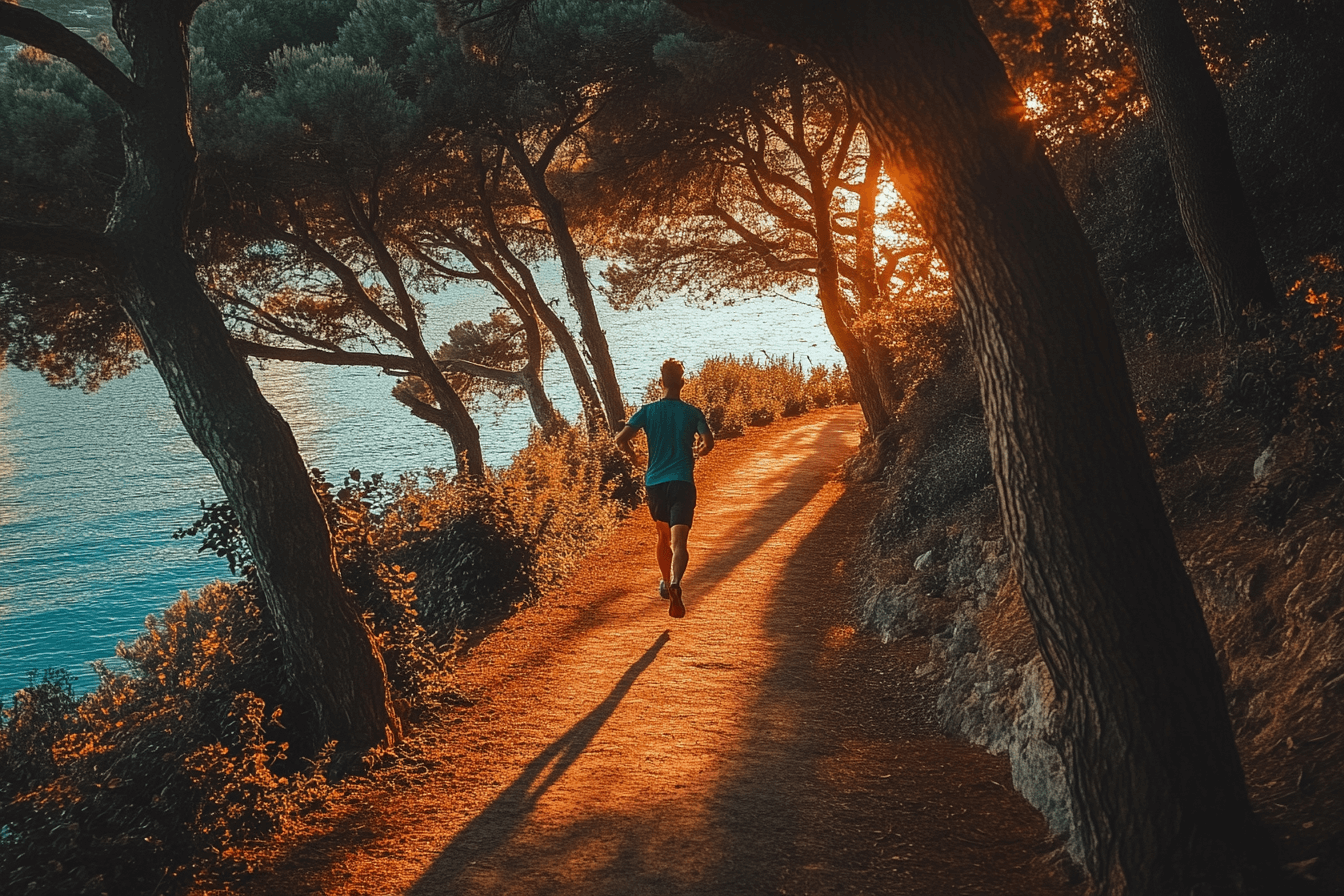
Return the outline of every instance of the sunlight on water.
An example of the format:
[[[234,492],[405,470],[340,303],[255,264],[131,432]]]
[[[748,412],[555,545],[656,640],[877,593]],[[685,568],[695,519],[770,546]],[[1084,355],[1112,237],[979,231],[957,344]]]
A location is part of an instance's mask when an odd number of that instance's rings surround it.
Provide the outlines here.
[[[24,685],[27,670],[64,665],[79,676],[78,687],[94,684],[86,662],[111,657],[117,640],[135,638],[146,614],[159,612],[183,589],[194,589],[229,572],[222,559],[196,554],[196,543],[171,540],[171,531],[196,519],[200,500],[215,501],[221,496],[209,466],[184,432],[156,372],[147,367],[90,395],[47,387],[39,375],[10,369],[0,370],[0,694]],[[453,452],[445,433],[413,416],[389,395],[395,379],[377,371],[269,362],[256,372],[263,390],[290,423],[306,460],[337,482],[351,469],[390,474],[451,465]],[[704,309],[673,300],[651,309],[623,312],[600,308],[626,402],[636,404],[665,357],[679,356],[690,370],[712,354],[790,356],[805,366],[840,361],[817,308],[782,297],[764,297]],[[503,466],[526,441],[532,418],[525,401],[505,407],[491,401],[475,412],[488,464]],[[456,293],[431,299],[429,332],[442,340],[451,324],[466,317],[482,320],[496,303],[480,293]],[[547,361],[548,385],[558,410],[574,419],[580,405],[561,356],[554,354]],[[564,292],[553,276],[541,286],[552,297]]]

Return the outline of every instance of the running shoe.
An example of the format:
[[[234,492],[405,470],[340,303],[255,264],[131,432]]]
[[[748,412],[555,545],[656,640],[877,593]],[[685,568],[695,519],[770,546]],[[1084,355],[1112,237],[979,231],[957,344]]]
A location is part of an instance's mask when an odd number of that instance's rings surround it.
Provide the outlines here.
[[[660,579],[658,591],[660,598],[664,600],[669,600],[668,587],[666,581]]]
[[[668,590],[670,602],[669,611],[669,615],[674,618],[681,618],[685,616],[686,610],[682,598],[682,590],[679,584],[674,583],[669,586]]]

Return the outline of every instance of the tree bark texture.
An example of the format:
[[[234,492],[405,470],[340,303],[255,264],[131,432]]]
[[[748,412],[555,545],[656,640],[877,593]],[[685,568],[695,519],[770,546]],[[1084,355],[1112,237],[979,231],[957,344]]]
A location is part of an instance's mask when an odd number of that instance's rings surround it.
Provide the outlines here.
[[[186,215],[195,187],[195,149],[190,136],[187,32],[192,4],[140,0],[112,0],[114,26],[133,57],[133,77],[144,94],[122,110],[126,170],[106,232],[122,259],[114,274],[120,300],[141,335],[147,353],[163,379],[186,430],[212,466],[246,534],[296,691],[308,702],[301,730],[313,746],[335,739],[343,752],[393,743],[399,732],[380,654],[342,582],[326,522],[289,426],[261,393],[245,361],[233,353],[222,317],[204,294],[184,245]]]
[[[1183,226],[1209,286],[1218,331],[1225,336],[1244,339],[1251,331],[1246,313],[1273,308],[1277,299],[1235,161],[1224,105],[1177,0],[1111,0],[1112,7],[1119,10],[1132,44],[1169,163]]]
[[[890,417],[863,344],[852,332],[842,310],[845,300],[840,290],[838,258],[833,236],[831,215],[827,203],[832,192],[826,188],[826,173],[820,169],[818,160],[812,160],[807,167],[812,194],[818,198],[812,204],[818,261],[816,275],[819,299],[828,329],[845,359],[851,383],[863,413],[870,435],[875,439],[890,424]]]
[[[503,261],[502,270],[507,270],[520,285],[524,295],[543,326],[549,331],[563,357],[578,392],[583,409],[586,428],[590,435],[599,432],[606,424],[601,401],[578,344],[566,323],[550,305],[542,294],[528,265],[512,251],[500,230],[488,203],[482,203],[482,210],[492,249]]]
[[[1103,893],[1185,894],[1202,882],[1226,885],[1259,846],[1209,634],[1174,542],[1148,458],[1118,337],[1090,247],[1023,115],[1024,110],[966,0],[722,1],[676,0],[688,12],[795,47],[830,66],[847,86],[892,175],[950,269],[976,360],[1003,522],[1024,597],[1060,701],[1063,759],[1083,860]]]
[[[510,153],[528,185],[546,222],[561,262],[567,287],[580,319],[580,334],[593,370],[596,387],[602,401],[606,425],[611,432],[618,431],[625,417],[625,406],[604,332],[601,327],[591,287],[581,254],[570,231],[564,206],[550,189],[543,171],[526,159],[520,146],[517,151],[510,145]]]
[[[873,311],[883,292],[878,286],[875,228],[877,199],[884,165],[880,153],[871,140],[867,140],[868,148],[864,179],[857,189],[859,199],[855,222],[857,230],[855,261],[856,276],[854,282],[859,301],[859,310],[861,314]],[[904,397],[903,390],[895,381],[893,374],[895,364],[890,350],[878,339],[871,335],[860,335],[860,339],[871,367],[882,400],[889,414],[894,415],[898,412]]]

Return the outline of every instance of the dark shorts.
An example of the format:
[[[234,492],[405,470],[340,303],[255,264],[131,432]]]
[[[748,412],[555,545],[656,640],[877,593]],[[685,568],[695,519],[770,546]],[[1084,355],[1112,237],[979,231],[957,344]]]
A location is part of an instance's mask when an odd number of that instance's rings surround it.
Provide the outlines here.
[[[684,525],[691,526],[697,497],[694,483],[686,481],[670,481],[646,487],[646,501],[653,519],[657,522],[666,523],[670,526]]]

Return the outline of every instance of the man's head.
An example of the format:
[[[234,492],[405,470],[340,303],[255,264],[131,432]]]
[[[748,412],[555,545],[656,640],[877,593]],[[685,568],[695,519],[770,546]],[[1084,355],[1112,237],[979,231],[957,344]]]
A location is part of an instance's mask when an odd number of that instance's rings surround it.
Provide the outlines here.
[[[665,389],[672,392],[678,391],[684,386],[684,369],[682,363],[675,359],[669,358],[661,365],[661,381]]]

